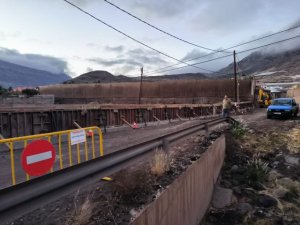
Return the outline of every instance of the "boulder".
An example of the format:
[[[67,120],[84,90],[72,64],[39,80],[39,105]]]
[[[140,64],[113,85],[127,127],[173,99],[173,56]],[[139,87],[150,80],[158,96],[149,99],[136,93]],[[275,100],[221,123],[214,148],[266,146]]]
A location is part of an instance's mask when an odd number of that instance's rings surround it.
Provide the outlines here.
[[[277,206],[278,203],[276,199],[268,195],[260,195],[258,199],[258,204],[263,207],[267,208],[275,206]]]
[[[239,203],[236,208],[238,211],[239,212],[242,214],[245,214],[252,211],[253,209],[253,207],[248,203]]]
[[[212,202],[212,206],[219,209],[223,208],[232,204],[233,195],[233,191],[230,189],[223,188],[219,186],[218,185],[215,189]]]

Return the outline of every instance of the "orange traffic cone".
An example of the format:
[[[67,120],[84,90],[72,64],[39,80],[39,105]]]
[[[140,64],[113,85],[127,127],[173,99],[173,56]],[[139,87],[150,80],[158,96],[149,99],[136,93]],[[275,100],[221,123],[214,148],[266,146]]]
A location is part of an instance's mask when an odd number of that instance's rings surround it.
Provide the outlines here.
[[[93,136],[93,132],[90,128],[90,130],[88,130],[87,135],[87,137],[92,137]]]
[[[132,128],[134,129],[138,129],[138,124],[135,122],[134,121]]]

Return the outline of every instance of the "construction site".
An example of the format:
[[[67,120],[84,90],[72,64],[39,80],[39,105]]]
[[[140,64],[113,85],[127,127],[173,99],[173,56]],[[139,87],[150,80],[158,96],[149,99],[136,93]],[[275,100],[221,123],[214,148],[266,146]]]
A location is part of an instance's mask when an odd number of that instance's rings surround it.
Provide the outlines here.
[[[266,120],[264,109],[275,96],[263,86],[257,86],[257,80],[239,80],[235,87],[235,80],[225,80],[177,81],[105,84],[71,84],[40,87],[40,95],[24,99],[3,99],[0,115],[0,125],[2,138],[0,148],[1,157],[0,192],[2,201],[1,220],[8,224],[39,224],[194,224],[240,224],[251,224],[252,220],[274,224],[282,219],[281,212],[290,211],[293,204],[297,209],[299,183],[298,135],[299,119],[272,122]],[[25,149],[43,139],[52,146],[55,156],[49,169],[43,170],[40,164],[33,172],[24,165]],[[237,100],[229,119],[222,118],[222,100],[225,95]],[[269,138],[277,138],[282,126],[287,127],[285,137],[273,143]],[[266,139],[262,142],[255,139],[257,131]],[[274,185],[270,179],[282,179],[282,183]],[[275,152],[263,149],[262,145],[271,150],[273,145],[277,145]],[[299,221],[298,213],[295,213],[292,221]],[[270,153],[276,155],[280,160],[269,158]],[[262,212],[263,219],[258,219],[256,214]],[[257,171],[251,171],[251,166],[257,167]],[[287,164],[289,169],[281,171]],[[277,215],[270,218],[265,215]],[[275,175],[273,170],[279,168]],[[31,150],[37,151],[40,147]]]
[[[175,4],[165,1],[87,1],[62,0],[10,4],[3,1],[4,13],[0,17],[0,40],[3,44],[0,48],[0,225],[300,225],[300,119],[299,115],[300,91],[300,44],[298,2],[279,4],[270,1],[248,3],[211,1],[207,2],[179,1]],[[246,20],[248,11],[255,16]],[[12,15],[19,15],[19,18],[10,19]],[[10,21],[7,26],[1,21]],[[229,14],[238,16],[234,20]]]
[[[0,133],[5,137],[14,137],[72,129],[74,128],[74,121],[83,127],[94,126],[98,126],[103,128],[128,124],[153,122],[163,120],[170,120],[184,118],[200,117],[219,114],[221,111],[221,102],[224,95],[234,96],[234,82],[229,80],[221,81],[223,80],[209,81],[204,80],[202,81],[185,81],[150,83],[143,83],[142,90],[142,96],[139,98],[140,83],[134,83],[71,85],[57,85],[45,87],[41,87],[40,101],[33,104],[21,104],[8,102],[2,105],[0,113],[0,122],[1,120]],[[241,88],[240,98],[242,102],[247,102],[251,101],[251,81],[241,81]],[[55,103],[49,104],[49,96],[55,96]],[[46,100],[43,102],[43,94]]]

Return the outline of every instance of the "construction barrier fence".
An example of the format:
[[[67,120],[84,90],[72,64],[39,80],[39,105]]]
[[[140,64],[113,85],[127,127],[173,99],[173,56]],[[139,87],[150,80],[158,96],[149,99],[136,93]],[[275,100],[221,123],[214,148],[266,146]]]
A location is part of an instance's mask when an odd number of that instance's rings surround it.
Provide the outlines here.
[[[40,140],[44,140],[48,142],[49,146],[53,145],[55,157],[53,154],[52,159],[55,161],[46,173],[49,173],[93,159],[104,155],[103,144],[103,137],[101,129],[93,125],[92,127],[54,132],[27,136],[4,139],[0,139],[0,189],[1,189],[27,181],[35,177],[36,176],[31,176],[25,171],[22,159],[24,156],[26,147]],[[29,164],[40,160],[46,162],[49,156],[49,149],[46,149],[46,152],[33,155],[26,158],[31,162]]]

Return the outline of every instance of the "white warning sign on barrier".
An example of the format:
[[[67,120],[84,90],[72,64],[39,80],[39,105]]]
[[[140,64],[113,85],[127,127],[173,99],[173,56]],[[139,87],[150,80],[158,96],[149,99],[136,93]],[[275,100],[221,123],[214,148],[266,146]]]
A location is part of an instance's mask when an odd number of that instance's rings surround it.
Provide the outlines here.
[[[70,135],[71,143],[71,145],[73,145],[81,143],[86,142],[86,137],[85,130],[81,129],[73,131],[72,131]]]

